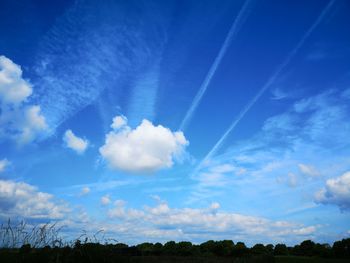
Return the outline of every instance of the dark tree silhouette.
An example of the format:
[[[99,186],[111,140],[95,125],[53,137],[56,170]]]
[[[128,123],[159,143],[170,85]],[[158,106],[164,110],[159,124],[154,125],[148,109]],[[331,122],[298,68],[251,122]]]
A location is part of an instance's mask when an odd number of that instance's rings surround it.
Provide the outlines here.
[[[210,240],[198,245],[193,244],[187,241],[176,242],[172,241],[167,242],[163,245],[160,243],[153,244],[148,242],[142,243],[136,246],[131,246],[121,243],[110,243],[100,244],[98,240],[89,238],[85,234],[83,240],[78,239],[74,242],[68,243],[63,243],[61,239],[57,239],[61,241],[56,243],[57,233],[53,228],[46,227],[29,233],[38,233],[41,235],[28,238],[23,231],[23,223],[17,231],[22,235],[16,235],[16,241],[11,233],[12,229],[3,228],[0,234],[3,246],[0,246],[0,262],[33,263],[65,263],[96,262],[113,263],[117,262],[122,263],[126,262],[143,263],[163,262],[161,263],[183,262],[190,263],[194,262],[213,263],[246,262],[272,262],[280,260],[284,262],[294,262],[295,256],[304,256],[300,259],[304,262],[323,262],[320,257],[327,258],[327,262],[333,262],[331,258],[336,258],[335,262],[347,262],[350,258],[350,238],[344,239],[334,242],[333,246],[316,243],[311,240],[306,240],[293,247],[288,247],[284,244],[277,244],[276,246],[259,244],[253,245],[250,249],[242,242],[235,243],[231,240],[226,240],[218,241]],[[26,243],[18,237],[26,237],[30,242]],[[54,239],[50,237],[50,233],[54,235]],[[51,232],[44,232],[48,229]]]
[[[267,254],[268,254],[267,251],[266,247],[262,244],[258,244],[254,245],[251,249],[251,252],[256,255]]]
[[[309,240],[306,240],[302,242],[299,247],[299,255],[306,256],[312,256],[314,252],[315,244],[313,241]]]
[[[287,255],[289,254],[287,246],[284,244],[277,244],[274,249],[274,255]]]
[[[235,246],[234,247],[233,252],[233,256],[238,256],[238,257],[242,256],[246,254],[248,254],[249,250],[246,246],[245,243],[241,242],[237,242]]]
[[[338,241],[334,242],[332,249],[334,255],[337,257],[341,258],[350,257],[350,238],[346,238],[348,239],[343,239],[340,241]]]

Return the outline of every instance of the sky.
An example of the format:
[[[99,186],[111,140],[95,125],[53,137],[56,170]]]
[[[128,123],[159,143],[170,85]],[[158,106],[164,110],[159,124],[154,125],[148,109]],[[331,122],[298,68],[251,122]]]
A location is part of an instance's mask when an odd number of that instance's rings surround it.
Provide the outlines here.
[[[49,222],[60,225],[67,236],[73,237],[84,231],[95,234],[99,230],[121,242],[133,244],[144,242],[189,241],[197,243],[212,239],[242,241],[249,245],[257,243],[284,243],[292,245],[306,239],[330,243],[350,236],[350,26],[350,2],[345,0],[276,1],[242,0],[220,1],[170,0],[164,1],[70,0],[60,1],[18,0],[0,0],[0,221],[23,220],[33,225]]]

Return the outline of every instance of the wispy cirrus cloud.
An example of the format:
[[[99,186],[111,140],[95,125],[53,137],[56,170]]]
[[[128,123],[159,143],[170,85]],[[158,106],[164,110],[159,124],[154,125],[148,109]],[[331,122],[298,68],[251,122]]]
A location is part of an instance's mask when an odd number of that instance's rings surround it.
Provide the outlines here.
[[[101,197],[100,201],[103,206],[109,205],[111,202],[110,196],[109,195],[105,195]]]
[[[300,40],[296,45],[287,55],[285,59],[277,68],[274,72],[269,78],[267,82],[259,89],[257,93],[243,108],[236,117],[228,128],[219,139],[206,155],[195,169],[194,173],[208,160],[217,153],[217,152],[222,146],[228,136],[236,127],[239,123],[245,116],[265,92],[267,90],[273,85],[283,71],[288,65],[313,32],[319,25],[328,14],[335,2],[335,0],[331,0],[324,8],[311,26],[305,33]]]
[[[303,164],[299,164],[298,166],[300,170],[304,175],[314,177],[320,176],[320,172],[314,167],[309,165]]]
[[[252,0],[245,0],[245,1],[230,28],[222,46],[221,47],[219,52],[210,68],[205,78],[193,100],[182,121],[180,125],[179,130],[185,130],[199,104],[207,89],[209,85],[226,52],[235,36],[237,35],[242,25],[246,19],[252,4]]]
[[[103,106],[99,107],[102,115],[109,115],[107,108],[113,108],[118,100],[118,104],[128,108],[132,116],[143,113],[137,103],[141,101],[142,106],[148,105],[145,110],[153,116],[157,87],[153,81],[157,79],[157,67],[146,78],[149,84],[147,93],[140,97],[138,92],[144,88],[142,75],[146,69],[158,63],[161,58],[161,51],[166,38],[163,28],[166,24],[166,15],[157,13],[154,3],[146,5],[143,1],[136,1],[132,4],[143,8],[135,8],[126,12],[126,6],[119,2],[108,1],[98,4],[93,1],[74,1],[70,8],[59,18],[41,42],[37,58],[35,83],[38,87],[36,99],[41,104],[48,123],[53,130],[64,121],[88,105],[94,103],[103,92],[107,92],[109,99],[104,100],[101,96]],[[131,87],[131,106],[122,101],[122,95],[129,92],[123,87]]]
[[[131,92],[127,107],[127,114],[129,121],[132,125],[136,125],[143,119],[147,119],[153,121],[156,114],[156,102],[159,85],[160,63],[160,54],[158,54],[159,59],[144,72],[137,76],[136,75],[132,85],[132,92]]]
[[[292,198],[288,197],[289,203],[297,206],[299,196],[304,196],[302,202],[310,203],[314,201],[314,197],[309,194],[321,188],[324,180],[327,180],[346,170],[350,164],[348,134],[350,134],[349,99],[342,96],[342,90],[330,90],[313,96],[298,100],[285,111],[266,120],[258,133],[251,138],[243,141],[239,141],[234,144],[223,154],[213,157],[204,164],[197,174],[191,177],[196,183],[189,199],[191,203],[206,200],[218,195],[222,195],[231,189],[236,189],[235,196],[241,200],[250,200],[262,195],[267,199],[274,199],[277,194],[281,201],[289,192],[299,193]],[[295,209],[282,203],[280,209]],[[218,169],[214,167],[226,167],[226,169]],[[238,171],[244,171],[240,177]],[[255,189],[254,193],[247,189]],[[338,155],[333,155],[336,150]]]
[[[339,58],[348,57],[350,56],[350,49],[347,45],[343,45],[340,43],[335,43],[328,40],[328,42],[320,42],[316,43],[312,46],[311,50],[307,55],[305,59],[312,62],[318,62],[324,60],[330,60]]]

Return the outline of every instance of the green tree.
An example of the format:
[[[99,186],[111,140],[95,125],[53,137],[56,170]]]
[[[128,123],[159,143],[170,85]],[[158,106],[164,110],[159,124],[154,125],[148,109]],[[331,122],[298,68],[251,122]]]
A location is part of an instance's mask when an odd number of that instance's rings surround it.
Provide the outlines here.
[[[266,254],[267,254],[267,250],[263,244],[257,244],[253,246],[251,250],[252,253],[257,255]]]
[[[146,243],[142,243],[138,245],[137,244],[137,249],[140,250],[142,255],[151,255],[153,252],[154,245],[152,243],[144,242]]]
[[[215,247],[216,246],[215,241],[211,240],[205,242],[201,244],[200,245],[200,252],[204,255],[214,255]]]
[[[242,256],[248,253],[248,249],[245,244],[246,243],[241,242],[237,242],[235,246],[234,244],[233,253],[233,255],[236,256]]]
[[[346,258],[344,257],[350,258],[350,238],[346,238],[348,239],[343,239],[340,241],[338,241],[334,242],[332,249],[332,251],[335,257],[342,258]]]
[[[232,240],[221,240],[223,241],[219,241],[215,242],[214,251],[213,251],[215,255],[220,256],[228,256],[232,255],[233,250],[234,248],[234,244]]]
[[[268,254],[271,255],[273,254],[274,250],[274,245],[271,244],[267,244],[269,245],[265,245],[267,246],[265,247]]]
[[[288,255],[289,253],[288,254],[288,249],[286,245],[284,244],[277,244],[274,249],[274,255]]]
[[[319,256],[322,257],[330,257],[331,255],[331,248],[329,244],[322,244],[316,243],[314,247],[313,255]]]
[[[194,254],[194,252],[193,247],[191,242],[183,241],[176,244],[177,249],[176,250],[178,255],[183,256],[189,256]]]
[[[306,256],[312,256],[314,251],[315,243],[313,241],[309,240],[307,240],[303,241],[300,245],[300,251],[301,255]]]
[[[165,243],[163,247],[163,253],[167,254],[168,255],[175,255],[176,253],[176,242],[174,241],[169,241]]]
[[[162,254],[163,246],[161,243],[158,242],[154,244],[153,249],[153,254],[156,255],[160,255]]]

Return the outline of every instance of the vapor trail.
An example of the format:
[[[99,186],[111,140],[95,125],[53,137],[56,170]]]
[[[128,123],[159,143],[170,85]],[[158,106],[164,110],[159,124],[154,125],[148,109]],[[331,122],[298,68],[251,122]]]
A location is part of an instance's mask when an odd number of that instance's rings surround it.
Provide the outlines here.
[[[240,27],[244,22],[246,18],[249,5],[252,0],[247,0],[242,7],[234,21],[219,52],[213,63],[200,88],[193,100],[192,103],[180,125],[179,130],[184,130],[186,128],[203,96],[207,89],[210,83],[212,78],[216,71],[232,40],[234,35],[238,33]]]
[[[246,114],[267,89],[272,85],[282,71],[289,63],[314,30],[320,23],[328,12],[336,0],[331,0],[324,9],[312,25],[306,32],[298,43],[295,47],[287,56],[283,63],[279,65],[279,66],[272,76],[268,80],[265,84],[252,99],[241,111],[239,114],[222,136],[217,142],[214,146],[203,159],[197,167],[196,166],[195,172],[199,170],[205,162],[211,158],[222,145],[225,140],[230,133],[237,125]]]

